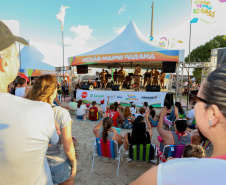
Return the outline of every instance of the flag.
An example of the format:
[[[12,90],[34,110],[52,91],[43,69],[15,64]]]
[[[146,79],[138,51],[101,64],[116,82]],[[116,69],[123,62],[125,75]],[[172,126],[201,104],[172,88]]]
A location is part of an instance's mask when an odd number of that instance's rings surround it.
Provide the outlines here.
[[[184,42],[181,40],[177,40],[177,42],[182,44]]]
[[[206,1],[198,0],[193,0],[192,2],[191,19],[190,23],[195,23],[204,22],[209,24],[212,23],[216,22],[217,20],[223,16],[225,16],[226,0],[210,0]]]
[[[149,39],[149,41],[153,41],[154,37],[148,37]]]
[[[167,41],[167,38],[165,37],[163,37],[161,38],[160,39]]]
[[[63,30],[64,20],[65,16],[65,12],[67,11],[64,11],[68,8],[71,8],[69,6],[65,6],[61,5],[61,8],[59,12],[56,16],[56,18],[60,21],[61,25],[61,29]]]

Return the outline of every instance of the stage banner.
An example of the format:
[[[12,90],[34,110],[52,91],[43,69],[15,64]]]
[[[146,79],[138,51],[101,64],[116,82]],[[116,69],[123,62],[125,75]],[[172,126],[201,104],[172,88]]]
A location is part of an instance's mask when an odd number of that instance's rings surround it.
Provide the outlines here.
[[[151,61],[167,61],[178,62],[179,60],[179,50],[165,50],[163,51],[158,51],[142,52],[126,53],[106,54],[95,55],[81,56],[70,57],[68,58],[69,66],[76,65],[86,65],[90,64],[107,63],[111,63],[130,62]]]
[[[130,102],[134,102],[137,106],[143,106],[143,102],[148,102],[148,105],[152,105],[155,107],[163,107],[166,94],[166,92],[147,92],[135,91],[137,92],[131,91],[99,91],[81,90],[77,90],[76,97],[77,101],[81,99],[86,101],[87,103],[91,103],[92,101],[96,101],[100,105],[100,101],[104,99],[106,101],[107,101],[109,96],[109,104],[113,103],[120,100],[120,104],[124,106],[129,106]]]
[[[30,69],[28,69],[28,74],[29,78],[31,76],[39,76],[48,74],[52,75],[56,75],[56,72],[55,71],[45,70]]]

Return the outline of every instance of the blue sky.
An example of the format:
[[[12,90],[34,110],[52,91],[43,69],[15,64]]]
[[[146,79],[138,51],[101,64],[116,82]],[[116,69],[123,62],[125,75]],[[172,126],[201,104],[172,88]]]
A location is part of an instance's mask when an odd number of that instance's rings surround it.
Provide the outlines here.
[[[29,37],[38,37],[52,40],[61,39],[61,35],[60,24],[55,16],[59,11],[62,4],[66,6],[70,6],[71,8],[66,10],[66,15],[65,19],[64,32],[65,36],[71,36],[70,27],[80,24],[83,25],[88,25],[94,30],[93,35],[98,41],[103,42],[107,39],[113,39],[116,35],[114,32],[113,27],[120,27],[129,23],[133,19],[137,25],[144,34],[146,36],[150,34],[151,8],[152,0],[146,0],[94,0],[41,0],[37,1],[25,0],[13,0],[5,1],[1,9],[0,14],[1,19],[6,20],[18,20],[20,23],[20,31],[22,36]],[[185,19],[188,19],[190,14],[190,0],[155,0],[154,23],[154,34],[161,32],[168,28],[173,26]],[[122,6],[126,4],[125,11],[120,14],[117,13]]]
[[[86,52],[96,48],[112,40],[117,37],[126,25],[128,25],[132,19],[146,38],[150,35],[151,23],[151,10],[152,0],[40,0],[36,1],[30,0],[9,0],[1,3],[0,20],[14,20],[19,21],[20,27],[20,35],[26,39],[30,39],[31,43],[38,48],[45,57],[45,62],[53,65],[58,66],[62,63],[61,36],[60,22],[55,17],[58,13],[62,5],[71,7],[70,9],[66,9],[66,13],[64,25],[65,49],[65,58]],[[162,36],[174,37],[185,42],[177,49],[185,49],[186,56],[188,53],[189,24],[191,8],[191,0],[154,0],[155,5],[154,14],[154,36]],[[192,49],[208,41],[215,36],[219,34],[225,34],[225,29],[221,26],[226,24],[225,18],[212,25],[207,25],[198,24],[192,26],[192,42],[191,47]]]

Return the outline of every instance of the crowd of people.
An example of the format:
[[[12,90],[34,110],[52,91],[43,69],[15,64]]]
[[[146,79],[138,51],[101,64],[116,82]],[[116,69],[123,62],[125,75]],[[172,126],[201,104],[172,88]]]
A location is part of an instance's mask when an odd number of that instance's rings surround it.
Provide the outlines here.
[[[18,42],[27,46],[28,42],[22,38],[14,36],[7,26],[0,20],[0,77],[1,81],[0,86],[0,167],[0,184],[26,184],[51,185],[54,183],[64,185],[69,185],[74,184],[74,178],[76,174],[77,164],[75,149],[76,140],[72,135],[72,121],[71,114],[75,114],[78,120],[100,121],[93,129],[94,136],[101,139],[105,142],[109,140],[117,141],[118,145],[123,145],[126,151],[130,145],[149,144],[154,140],[154,143],[157,147],[159,157],[162,156],[166,162],[152,168],[131,184],[158,184],[162,185],[169,184],[209,184],[224,184],[224,170],[226,166],[226,110],[226,87],[226,65],[222,65],[209,75],[200,88],[193,104],[193,109],[186,115],[184,110],[179,102],[176,101],[174,110],[166,101],[158,116],[153,107],[144,102],[142,107],[137,108],[134,102],[131,102],[131,106],[124,107],[118,102],[112,103],[108,108],[109,100],[101,100],[101,109],[94,100],[91,105],[86,104],[81,100],[71,99],[69,106],[63,107],[60,103],[60,88],[55,77],[48,75],[39,76],[33,84],[29,84],[23,77],[18,80],[18,84],[12,83],[16,77],[19,69],[18,51],[14,42]],[[165,145],[186,145],[181,159],[176,159],[168,158],[162,153]],[[205,158],[205,153],[201,144],[208,139],[213,145],[213,152],[210,158]],[[121,129],[131,129],[123,136],[118,131],[118,126]],[[157,138],[153,138],[153,127],[157,127],[159,135]],[[187,180],[188,173],[191,178]],[[211,171],[211,175],[206,175]]]

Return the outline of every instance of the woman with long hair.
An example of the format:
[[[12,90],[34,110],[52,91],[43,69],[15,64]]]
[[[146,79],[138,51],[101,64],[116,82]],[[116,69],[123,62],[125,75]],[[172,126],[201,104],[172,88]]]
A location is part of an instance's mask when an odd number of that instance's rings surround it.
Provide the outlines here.
[[[87,120],[85,119],[86,115],[85,117],[86,114],[86,110],[88,108],[84,105],[82,100],[79,100],[77,106],[77,119],[80,119]]]
[[[134,120],[133,125],[132,133],[126,133],[124,137],[124,146],[127,151],[128,149],[130,144],[132,145],[147,144],[151,143],[152,133],[152,128],[148,120],[148,116],[149,116],[148,112],[146,110],[146,115],[144,116],[139,116]],[[146,119],[146,124],[145,122]]]
[[[122,137],[117,133],[115,129],[112,128],[113,124],[113,122],[112,118],[108,117],[105,117],[102,122],[101,122],[97,125],[94,127],[93,132],[96,138],[103,139],[105,143],[107,139],[108,140],[112,140],[115,141],[120,145],[122,145],[123,141],[122,143]],[[100,129],[101,126],[103,126],[103,129]]]
[[[72,120],[68,111],[60,106],[56,106],[52,103],[56,97],[57,91],[57,82],[56,78],[50,75],[42,75],[44,76],[39,76],[25,98],[36,101],[40,101],[48,103],[52,105],[53,110],[56,122],[57,122],[60,128],[61,135],[59,137],[59,142],[55,145],[49,147],[47,151],[47,158],[50,168],[52,176],[53,181],[55,184],[66,185],[70,185],[74,184],[74,177],[76,173],[76,158],[75,149],[73,144],[71,132],[71,128]]]
[[[200,132],[207,138],[210,140],[213,145],[213,152],[210,158],[202,158],[176,159],[166,163],[164,163],[152,168],[134,182],[132,185],[141,185],[145,184],[154,185],[178,184],[178,182],[183,182],[179,184],[187,185],[194,184],[192,185],[206,184],[204,185],[221,184],[225,184],[226,155],[226,87],[226,64],[221,65],[206,78],[202,84],[196,97],[197,102],[194,109],[196,123]],[[194,177],[187,180],[187,175]]]
[[[172,110],[171,114],[167,117],[165,115],[164,120],[164,124],[166,124],[168,126],[172,126],[176,118],[175,114],[175,110],[176,109]],[[180,102],[176,102],[175,105],[175,107],[177,107],[179,115],[179,117],[183,116],[181,117],[185,116],[185,112],[183,108],[182,107]]]
[[[124,111],[122,122],[121,128],[122,127],[124,129],[132,129],[133,127],[132,123],[133,121],[133,117],[130,111],[130,108],[128,107],[126,107]]]
[[[156,127],[158,124],[158,119],[156,115],[156,113],[154,109],[153,108],[150,112],[149,120],[151,125],[154,127]]]

